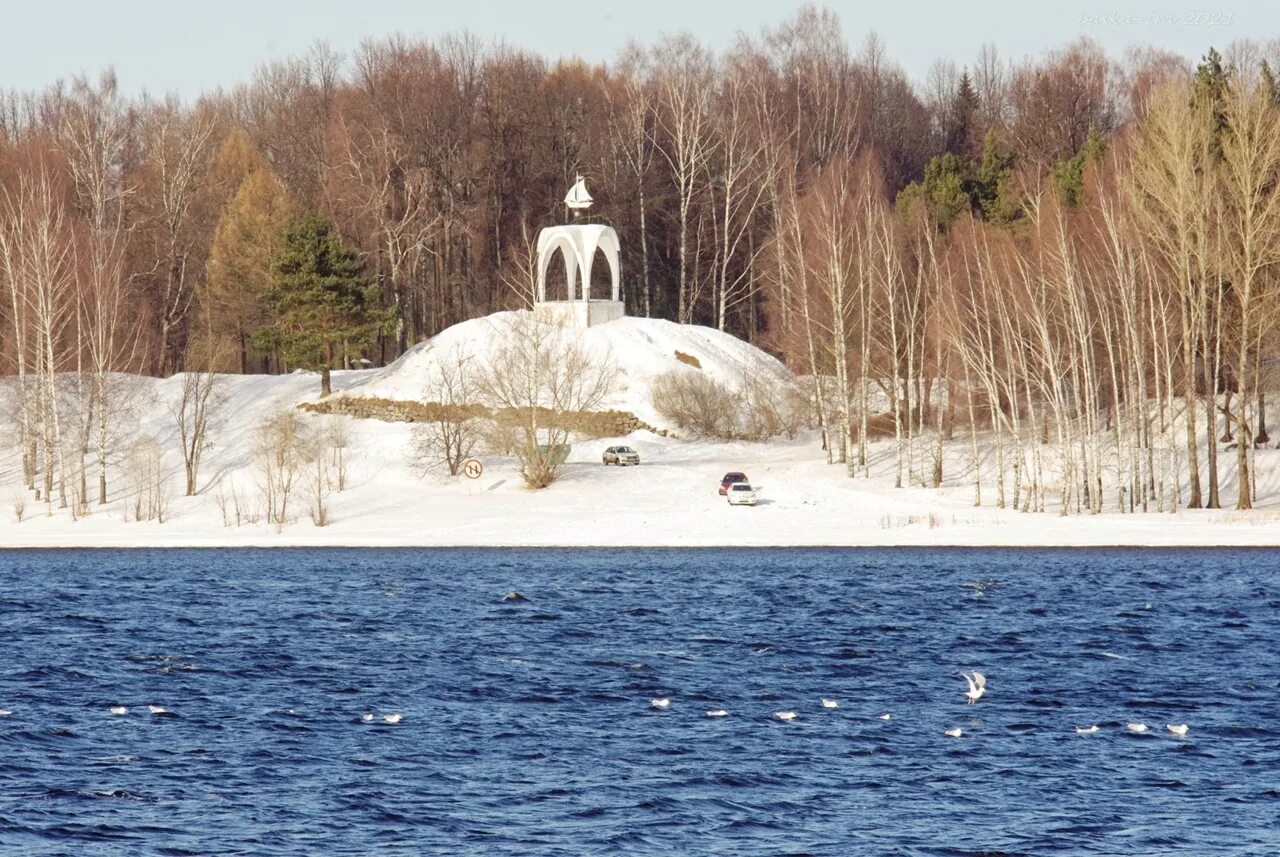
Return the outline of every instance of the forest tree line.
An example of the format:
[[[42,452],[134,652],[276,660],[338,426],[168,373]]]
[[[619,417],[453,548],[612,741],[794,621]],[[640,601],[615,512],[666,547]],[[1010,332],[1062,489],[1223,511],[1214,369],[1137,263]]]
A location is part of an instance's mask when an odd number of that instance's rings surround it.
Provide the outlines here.
[[[366,42],[348,57],[319,44],[303,58],[261,66],[247,84],[195,98],[124,96],[112,72],[0,98],[0,362],[19,379],[33,457],[56,469],[61,404],[55,378],[76,377],[80,431],[107,446],[113,372],[166,375],[185,368],[274,373],[299,365],[282,347],[278,267],[287,230],[303,219],[336,236],[380,301],[380,323],[355,338],[316,346],[323,365],[383,364],[451,324],[527,301],[531,248],[539,228],[565,218],[560,197],[579,174],[597,199],[590,217],[619,229],[628,314],[717,326],[770,349],[810,381],[830,452],[857,473],[874,432],[871,393],[888,394],[901,481],[940,483],[942,439],[965,427],[995,429],[999,503],[1041,509],[1051,484],[1063,508],[1218,506],[1218,448],[1196,437],[1265,437],[1265,370],[1276,302],[1276,44],[1237,43],[1195,61],[1149,48],[1110,58],[1088,39],[1015,63],[986,46],[968,65],[937,61],[923,82],[912,82],[875,36],[851,48],[832,13],[812,7],[718,55],[686,34],[628,48],[613,63],[556,62],[464,34],[428,41],[397,36]],[[1232,455],[1247,507],[1251,442]]]

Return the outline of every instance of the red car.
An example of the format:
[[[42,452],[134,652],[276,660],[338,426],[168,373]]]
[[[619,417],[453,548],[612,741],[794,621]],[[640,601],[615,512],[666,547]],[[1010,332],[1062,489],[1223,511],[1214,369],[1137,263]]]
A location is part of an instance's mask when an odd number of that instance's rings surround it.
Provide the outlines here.
[[[744,483],[749,481],[745,473],[739,472],[728,472],[722,479],[718,492],[722,496],[726,495],[730,486],[736,483]]]

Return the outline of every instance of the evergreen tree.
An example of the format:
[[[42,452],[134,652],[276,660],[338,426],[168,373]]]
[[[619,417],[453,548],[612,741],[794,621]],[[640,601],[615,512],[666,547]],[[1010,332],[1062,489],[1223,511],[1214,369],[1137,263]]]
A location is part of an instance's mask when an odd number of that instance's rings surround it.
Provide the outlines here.
[[[1280,106],[1280,82],[1267,60],[1261,60],[1261,67],[1260,71],[1262,88],[1273,106]]]
[[[294,365],[321,372],[321,397],[330,394],[330,370],[335,359],[335,345],[361,345],[367,343],[392,315],[379,306],[377,286],[364,277],[363,267],[354,251],[345,245],[326,219],[317,215],[304,215],[291,222],[272,266],[272,280],[262,299],[274,316],[272,325],[258,334],[259,345],[276,345],[285,359]]]
[[[979,98],[966,69],[958,83],[951,105],[951,123],[945,142],[946,151],[966,158],[971,156],[979,106]]]
[[[1220,159],[1222,155],[1222,137],[1227,128],[1226,103],[1229,87],[1229,75],[1223,65],[1221,56],[1212,46],[1197,68],[1194,87],[1194,103],[1212,111],[1213,119],[1213,135],[1211,146],[1214,156]]]
[[[935,220],[941,228],[947,228],[961,212],[971,205],[969,190],[970,172],[960,158],[949,153],[931,159],[926,166],[922,186],[926,203]]]
[[[1053,169],[1053,177],[1063,204],[1070,208],[1080,204],[1084,195],[1084,179],[1087,168],[1100,161],[1105,154],[1107,146],[1095,127],[1091,125],[1088,137],[1081,151],[1071,158],[1059,162]]]
[[[985,135],[982,156],[972,194],[974,207],[981,211],[987,220],[998,223],[1009,223],[1018,216],[1018,205],[1011,197],[1010,183],[1016,159],[1015,155],[1001,144],[995,131],[991,130]]]

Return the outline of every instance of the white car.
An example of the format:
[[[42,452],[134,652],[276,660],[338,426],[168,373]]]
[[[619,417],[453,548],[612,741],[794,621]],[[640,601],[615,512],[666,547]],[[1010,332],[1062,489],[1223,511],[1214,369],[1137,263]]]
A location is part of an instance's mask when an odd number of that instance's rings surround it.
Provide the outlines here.
[[[748,483],[742,482],[730,485],[726,493],[729,505],[748,505],[753,506],[757,504],[757,493],[755,488]]]
[[[627,446],[611,446],[605,450],[602,456],[602,461],[605,465],[612,464],[621,466],[632,465],[638,465],[640,461],[639,453]]]

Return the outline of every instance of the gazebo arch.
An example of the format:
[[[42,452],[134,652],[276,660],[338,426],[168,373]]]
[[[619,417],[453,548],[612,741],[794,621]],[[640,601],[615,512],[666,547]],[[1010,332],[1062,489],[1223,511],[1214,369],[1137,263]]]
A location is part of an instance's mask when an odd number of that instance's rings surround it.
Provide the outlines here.
[[[611,290],[609,301],[620,301],[620,249],[616,232],[611,228],[605,227],[585,258],[582,268],[582,293],[584,299],[590,299],[591,273],[598,252],[603,254],[609,267]]]
[[[546,280],[548,268],[556,252],[560,253],[563,259],[566,273],[566,300],[575,300],[578,272],[581,266],[578,247],[565,235],[547,235],[548,230],[544,229],[539,237],[538,245],[537,276],[537,302],[547,302]]]
[[[570,301],[589,300],[590,276],[597,250],[603,254],[610,269],[611,301],[621,301],[620,243],[613,227],[595,224],[580,225],[563,225],[544,228],[538,236],[537,285],[537,301],[546,302],[546,275],[548,266],[555,252],[562,252],[566,267]]]

